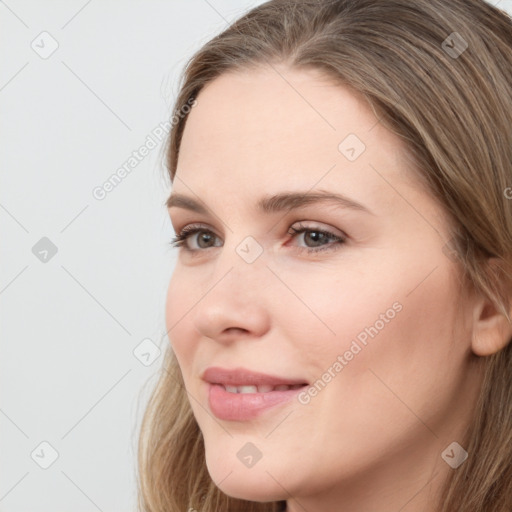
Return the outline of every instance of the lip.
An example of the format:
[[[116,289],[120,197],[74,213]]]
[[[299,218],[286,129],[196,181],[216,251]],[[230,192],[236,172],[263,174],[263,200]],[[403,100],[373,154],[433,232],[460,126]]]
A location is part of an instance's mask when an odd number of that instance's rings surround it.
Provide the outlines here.
[[[274,386],[283,385],[308,385],[305,379],[285,378],[253,371],[243,368],[226,369],[217,367],[210,367],[202,374],[202,379],[207,383],[208,401],[212,413],[219,419],[233,421],[246,421],[257,417],[264,412],[279,405],[283,405],[299,393],[303,387],[288,390],[251,393],[232,393],[225,390],[224,386],[238,386],[249,385],[253,386],[268,385]]]
[[[270,385],[274,386],[283,385],[288,385],[307,384],[306,379],[288,378],[284,378],[250,370],[240,367],[232,369],[226,369],[218,367],[208,367],[202,375],[202,379],[209,383],[235,386],[252,385]]]

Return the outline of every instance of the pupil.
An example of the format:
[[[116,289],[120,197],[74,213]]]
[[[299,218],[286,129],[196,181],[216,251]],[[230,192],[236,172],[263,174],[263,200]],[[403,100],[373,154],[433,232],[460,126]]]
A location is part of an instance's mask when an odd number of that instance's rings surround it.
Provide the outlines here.
[[[310,237],[313,238],[313,242],[317,242],[321,241],[321,240],[324,235],[324,234],[318,232],[312,231],[309,234]]]
[[[200,247],[203,247],[201,243],[203,241],[206,239],[207,244],[208,242],[211,237],[211,235],[204,233],[199,237],[199,243]]]

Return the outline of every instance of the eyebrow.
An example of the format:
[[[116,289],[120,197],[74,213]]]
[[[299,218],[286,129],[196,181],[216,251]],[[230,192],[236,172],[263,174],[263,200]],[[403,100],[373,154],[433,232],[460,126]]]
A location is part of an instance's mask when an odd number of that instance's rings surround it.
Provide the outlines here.
[[[374,215],[376,215],[365,206],[343,195],[323,190],[312,192],[285,192],[273,195],[265,196],[259,200],[256,206],[257,211],[261,213],[271,214],[287,210],[292,210],[312,204],[323,203],[331,203],[344,208],[360,211]],[[191,197],[181,194],[175,193],[170,195],[166,203],[167,208],[177,207],[203,214],[208,214],[207,208],[199,201]]]

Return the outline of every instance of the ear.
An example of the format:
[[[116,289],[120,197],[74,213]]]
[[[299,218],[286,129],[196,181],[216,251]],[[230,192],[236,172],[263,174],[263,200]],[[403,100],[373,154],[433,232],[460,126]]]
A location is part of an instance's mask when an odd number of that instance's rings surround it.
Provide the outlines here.
[[[475,300],[473,314],[473,330],[472,349],[475,354],[479,356],[488,356],[500,351],[512,340],[512,322],[509,322],[506,317],[494,304],[491,300],[481,295]],[[497,288],[503,288],[507,280],[501,275],[500,268],[495,257],[489,260],[489,270],[494,273],[493,280]],[[512,317],[510,305],[508,302],[508,311]]]

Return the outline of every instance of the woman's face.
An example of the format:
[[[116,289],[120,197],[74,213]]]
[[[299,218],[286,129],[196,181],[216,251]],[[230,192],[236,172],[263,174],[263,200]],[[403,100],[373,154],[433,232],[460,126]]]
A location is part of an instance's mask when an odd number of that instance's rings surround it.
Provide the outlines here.
[[[447,221],[439,204],[418,184],[403,156],[403,142],[381,125],[369,107],[347,89],[331,83],[316,71],[296,71],[282,66],[222,75],[201,91],[187,121],[171,196],[184,195],[190,202],[176,201],[168,208],[176,234],[188,226],[201,229],[184,240],[168,290],[166,317],[169,338],[180,365],[192,409],[204,437],[208,470],[219,487],[230,496],[260,501],[295,498],[302,507],[345,503],[355,511],[362,499],[383,511],[398,509],[412,499],[402,511],[417,510],[433,475],[453,471],[440,455],[453,442],[460,442],[479,383],[471,350],[471,320],[465,296],[459,298],[456,268],[445,247],[450,238]],[[325,194],[342,195],[345,199],[320,199]],[[274,388],[279,384],[295,388]]]

